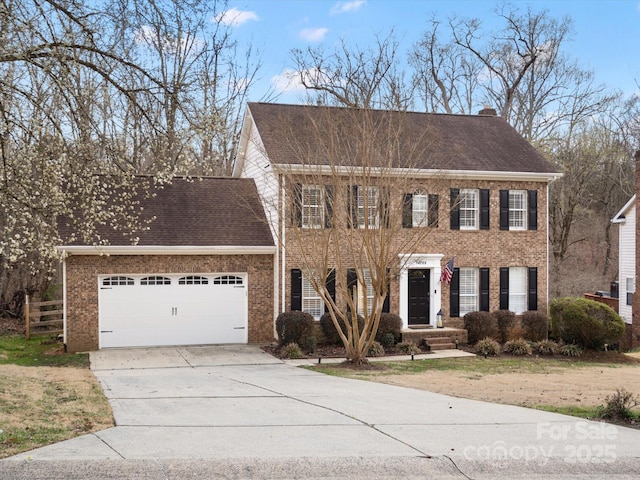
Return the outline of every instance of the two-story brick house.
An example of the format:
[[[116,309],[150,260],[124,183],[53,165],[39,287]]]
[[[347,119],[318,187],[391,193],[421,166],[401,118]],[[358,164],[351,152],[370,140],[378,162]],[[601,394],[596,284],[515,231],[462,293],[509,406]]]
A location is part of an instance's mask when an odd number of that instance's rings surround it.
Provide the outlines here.
[[[490,108],[475,116],[414,113],[397,113],[397,121],[404,125],[398,147],[420,153],[409,163],[398,154],[392,167],[395,171],[410,170],[411,184],[405,182],[403,191],[388,191],[369,178],[360,183],[350,170],[347,217],[353,215],[353,228],[366,217],[378,228],[385,228],[382,209],[376,210],[382,198],[403,206],[402,227],[395,232],[399,244],[414,229],[429,229],[423,241],[398,254],[398,274],[392,277],[384,310],[399,314],[406,327],[417,325],[435,326],[437,313],[442,310],[449,326],[461,326],[463,315],[469,311],[507,309],[520,313],[529,310],[546,310],[548,277],[547,208],[549,183],[560,175],[546,159]],[[233,176],[254,178],[278,244],[276,259],[277,311],[305,310],[317,317],[323,312],[322,301],[303,274],[301,248],[286,240],[306,228],[309,242],[325,228],[331,228],[329,217],[346,208],[330,198],[336,188],[330,177],[345,174],[345,168],[359,162],[354,156],[364,148],[356,144],[357,130],[362,128],[352,110],[334,107],[249,103],[244,121],[239,152]],[[352,282],[349,265],[342,265],[344,271],[333,271],[328,280]],[[440,282],[445,263],[454,258],[454,270],[450,285]],[[340,148],[329,153],[323,133],[340,136]],[[367,115],[386,115],[390,113],[367,111]]]

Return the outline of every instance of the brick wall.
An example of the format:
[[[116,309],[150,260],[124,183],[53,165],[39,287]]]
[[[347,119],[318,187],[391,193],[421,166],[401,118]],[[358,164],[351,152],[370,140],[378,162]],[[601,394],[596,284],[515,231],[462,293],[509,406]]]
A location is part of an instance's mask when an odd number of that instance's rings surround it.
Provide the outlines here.
[[[67,348],[70,353],[98,349],[98,275],[112,274],[211,273],[248,273],[248,338],[250,343],[271,342],[274,338],[273,301],[273,255],[230,255],[176,256],[146,255],[100,256],[89,255],[85,256],[69,256],[66,261],[66,277],[67,313],[66,317],[67,335]]]
[[[455,257],[455,267],[488,267],[490,271],[490,310],[499,310],[499,279],[500,267],[538,267],[538,310],[547,313],[547,306],[547,184],[541,182],[456,180],[435,180],[416,187],[439,195],[439,225],[418,243],[412,245],[412,251],[403,251],[398,253],[444,254],[442,267],[451,257]],[[458,188],[490,189],[490,230],[463,231],[450,229],[450,191],[451,187]],[[523,190],[538,190],[538,229],[522,231],[500,231],[500,216],[499,193],[500,189]],[[300,267],[300,247],[312,248],[315,233],[313,229],[301,234],[307,237],[297,240],[300,230],[296,234],[288,230],[286,236],[287,240],[285,294],[284,310],[288,310],[290,303],[290,269]],[[462,327],[462,318],[448,318],[449,308],[449,286],[443,285],[441,296],[443,309],[447,318],[447,326]],[[392,313],[399,314],[399,280],[393,280],[391,284],[390,308]],[[396,244],[407,239],[402,235],[409,235],[408,229],[402,229],[395,226]],[[401,218],[395,218],[394,222],[401,223]],[[285,214],[285,219],[291,218]]]

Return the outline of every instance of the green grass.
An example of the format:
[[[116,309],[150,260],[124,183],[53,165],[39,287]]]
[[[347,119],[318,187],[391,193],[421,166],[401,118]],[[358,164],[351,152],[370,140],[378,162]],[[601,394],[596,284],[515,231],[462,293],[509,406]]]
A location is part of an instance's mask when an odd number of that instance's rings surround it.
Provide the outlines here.
[[[60,344],[56,341],[55,337],[32,337],[29,341],[20,335],[8,335],[4,336],[0,336],[0,364],[13,364],[21,366],[63,366],[85,368],[89,367],[89,359],[88,354],[69,354],[63,353]]]
[[[460,371],[475,375],[486,375],[516,372],[523,373],[546,373],[569,368],[577,368],[597,365],[594,363],[577,360],[564,360],[529,357],[516,358],[506,357],[492,357],[488,358],[478,357],[465,357],[461,358],[432,359],[396,362],[385,362],[375,363],[376,368],[359,370],[339,367],[329,364],[306,367],[330,375],[354,378],[363,378],[382,375],[387,376],[402,374],[416,374],[426,371]],[[597,363],[605,367],[617,368],[617,364]]]
[[[600,417],[601,411],[601,407],[564,406],[540,405],[532,406],[532,408],[544,411],[588,419],[596,419]]]

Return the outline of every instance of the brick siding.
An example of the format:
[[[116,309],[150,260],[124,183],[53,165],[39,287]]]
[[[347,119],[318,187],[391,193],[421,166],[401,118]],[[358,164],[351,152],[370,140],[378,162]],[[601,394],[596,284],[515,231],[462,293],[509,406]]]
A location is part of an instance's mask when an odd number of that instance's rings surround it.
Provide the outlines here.
[[[442,267],[451,257],[455,257],[455,267],[488,267],[490,271],[490,311],[499,310],[500,267],[538,267],[538,311],[547,313],[547,224],[547,182],[453,180],[438,180],[416,186],[430,193],[439,195],[439,226],[431,231],[420,245],[414,245],[413,251],[420,254],[444,254]],[[490,230],[451,230],[449,218],[450,210],[450,188],[490,189]],[[537,190],[538,230],[512,231],[500,230],[500,204],[499,193],[500,189],[509,190]],[[288,310],[290,305],[290,268],[300,268],[299,246],[312,241],[314,230],[303,233],[309,237],[307,242],[288,241],[286,257],[285,304],[283,310]],[[443,285],[441,293],[442,308],[445,312],[447,326],[459,328],[463,326],[462,318],[449,318],[449,286]],[[390,285],[390,311],[399,315],[399,282],[396,278]],[[402,230],[397,227],[398,241],[401,241]],[[286,239],[294,238],[294,234],[287,232]],[[397,192],[398,196],[405,192]],[[399,223],[401,219],[394,219]],[[407,254],[412,252],[401,252]]]

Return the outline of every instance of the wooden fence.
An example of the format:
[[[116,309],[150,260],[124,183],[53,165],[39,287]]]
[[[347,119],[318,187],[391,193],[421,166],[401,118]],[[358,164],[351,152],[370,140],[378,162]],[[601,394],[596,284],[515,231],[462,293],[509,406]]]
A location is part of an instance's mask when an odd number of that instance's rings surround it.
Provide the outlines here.
[[[28,340],[31,336],[44,335],[55,335],[63,333],[63,301],[59,300],[30,303],[28,294],[25,301],[25,307],[24,311],[26,328],[26,339]]]

